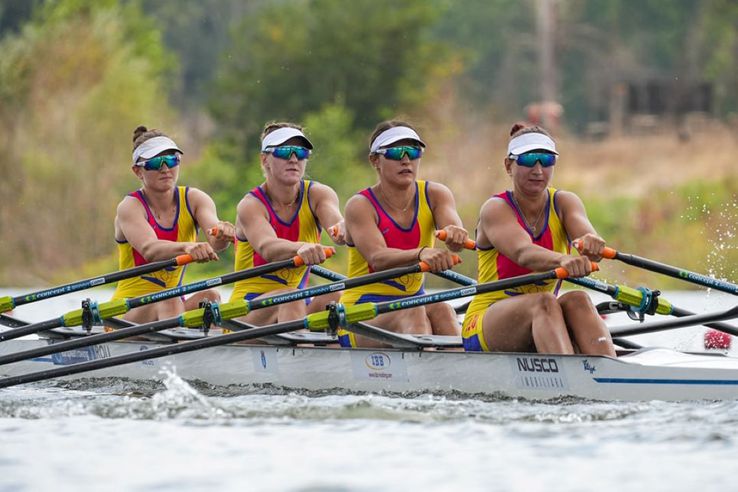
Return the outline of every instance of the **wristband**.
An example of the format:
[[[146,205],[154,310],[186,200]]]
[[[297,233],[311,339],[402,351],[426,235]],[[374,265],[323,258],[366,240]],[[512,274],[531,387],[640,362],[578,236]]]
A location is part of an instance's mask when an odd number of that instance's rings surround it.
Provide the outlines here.
[[[418,253],[417,257],[418,261],[421,261],[421,254],[424,249],[426,249],[425,245],[424,247],[421,247]]]

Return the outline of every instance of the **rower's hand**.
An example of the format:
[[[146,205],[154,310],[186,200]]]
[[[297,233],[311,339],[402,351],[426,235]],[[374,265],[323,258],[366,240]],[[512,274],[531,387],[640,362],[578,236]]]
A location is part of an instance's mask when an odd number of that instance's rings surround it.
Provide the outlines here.
[[[455,265],[454,256],[450,251],[439,248],[424,248],[419,255],[419,261],[423,261],[430,267],[430,271],[435,273],[438,272],[451,269]]]
[[[595,234],[588,233],[572,241],[581,255],[586,257],[592,261],[599,262],[602,258],[602,254],[606,244],[604,239]]]
[[[217,254],[209,243],[205,242],[199,242],[195,243],[188,243],[185,247],[185,253],[190,255],[194,261],[199,262],[217,261],[219,258]]]
[[[568,273],[568,277],[583,277],[592,272],[592,262],[588,257],[584,256],[564,255],[560,261],[560,266],[564,268]]]
[[[327,257],[325,251],[326,248],[323,245],[315,243],[304,243],[297,251],[296,253],[303,261],[307,265],[316,265],[324,262]]]
[[[345,237],[346,235],[346,231],[344,219],[341,220],[332,226],[328,228],[328,232],[331,238],[335,244],[340,245],[345,245],[346,241]]]
[[[454,252],[458,252],[465,248],[465,243],[469,238],[469,234],[464,228],[453,225],[448,225],[442,229],[446,234],[445,243],[448,249]]]
[[[235,242],[235,226],[229,222],[225,221],[219,221],[216,225],[208,230],[208,235],[216,239],[221,240],[227,242]]]

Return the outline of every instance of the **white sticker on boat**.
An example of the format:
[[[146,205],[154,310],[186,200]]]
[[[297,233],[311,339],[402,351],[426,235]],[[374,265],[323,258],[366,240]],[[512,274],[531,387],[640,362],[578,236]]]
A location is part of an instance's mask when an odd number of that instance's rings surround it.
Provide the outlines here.
[[[351,352],[353,374],[355,379],[363,380],[384,381],[408,381],[407,370],[406,364],[402,354],[391,354],[387,352],[375,351],[377,352],[357,351]]]
[[[252,359],[255,372],[260,373],[267,373],[278,374],[278,360],[276,352],[275,350],[256,348],[258,349],[251,349]]]
[[[517,387],[531,389],[568,389],[568,385],[563,363],[561,358],[552,356],[539,356],[517,356],[509,358],[513,365],[513,372]]]

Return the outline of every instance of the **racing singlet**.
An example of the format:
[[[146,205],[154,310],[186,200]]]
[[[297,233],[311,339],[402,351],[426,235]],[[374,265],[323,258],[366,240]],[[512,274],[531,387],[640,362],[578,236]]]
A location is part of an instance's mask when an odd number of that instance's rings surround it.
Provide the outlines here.
[[[382,207],[370,187],[358,193],[367,198],[374,208],[378,217],[377,227],[381,232],[388,247],[407,250],[423,247],[433,247],[435,224],[427,192],[428,183],[419,179],[416,183],[415,206],[415,215],[411,224],[408,228],[401,227]],[[350,289],[343,293],[339,301],[345,305],[351,305],[369,302],[379,302],[422,294],[424,277],[421,272]],[[353,245],[349,244],[349,258],[348,277],[353,278],[373,272],[366,260]],[[339,330],[338,335],[341,346],[356,346],[353,334],[345,330]]]
[[[188,187],[178,186],[174,192],[177,198],[176,212],[173,224],[169,227],[158,224],[141,189],[128,195],[140,201],[146,211],[147,221],[154,231],[158,239],[179,242],[194,242],[197,237],[197,225],[190,208],[187,198]],[[185,270],[185,266],[176,266],[132,278],[119,281],[112,299],[132,298],[175,287],[181,284]],[[123,270],[148,263],[139,252],[134,249],[127,241],[116,241],[118,245],[119,257],[119,269]]]
[[[309,192],[312,182],[308,180],[303,180],[300,185],[299,194],[297,200],[299,206],[290,220],[286,222],[281,219],[274,210],[268,197],[260,185],[249,192],[265,206],[269,216],[269,221],[278,238],[296,241],[315,243],[320,243],[321,227],[310,206],[309,199]],[[245,299],[250,300],[262,294],[280,289],[291,288],[302,288],[306,286],[309,278],[309,269],[305,266],[294,268],[285,268],[272,273],[236,282],[230,300]],[[236,237],[235,271],[256,267],[267,263],[253,248],[246,238]]]
[[[531,293],[544,292],[558,293],[561,280],[547,280],[538,283],[501,291],[491,292],[475,296],[467,309],[462,330],[465,349],[469,351],[489,351],[482,332],[482,319],[486,310],[491,304],[510,297]],[[495,196],[502,199],[513,209],[519,225],[528,232],[534,244],[567,255],[570,251],[569,239],[556,210],[556,188],[548,188],[549,198],[544,215],[546,221],[540,234],[534,237],[532,232],[526,225],[521,212],[513,200],[510,190]],[[478,246],[478,283],[485,283],[531,273],[531,271],[518,265],[492,247],[485,249]]]

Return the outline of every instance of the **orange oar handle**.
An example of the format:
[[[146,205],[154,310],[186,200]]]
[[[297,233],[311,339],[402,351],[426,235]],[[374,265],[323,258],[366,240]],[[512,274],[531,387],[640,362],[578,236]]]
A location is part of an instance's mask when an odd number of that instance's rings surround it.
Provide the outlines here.
[[[177,266],[182,266],[190,263],[194,260],[192,256],[188,254],[183,254],[185,255],[180,255],[175,258]]]
[[[617,255],[617,251],[614,249],[609,247],[605,247],[602,253],[602,257],[608,259],[615,259]],[[572,244],[577,250],[581,252],[581,244],[579,240],[575,240]]]
[[[435,237],[442,241],[445,241],[447,237],[447,232],[444,230],[435,230]],[[467,249],[472,250],[476,249],[476,245],[475,241],[471,239],[467,239],[464,244],[464,248]]]
[[[431,270],[430,265],[423,261],[420,261],[419,264],[421,272],[430,272]],[[462,262],[461,258],[458,255],[454,254],[452,256],[453,264],[456,265]]]
[[[324,252],[326,256],[326,259],[332,257],[335,253],[335,249],[331,247],[324,247]],[[305,264],[303,260],[300,256],[296,256],[293,258],[294,266],[297,267],[304,266]]]
[[[561,267],[555,269],[557,279],[565,279],[569,277],[569,273],[565,268]],[[598,263],[594,262],[591,262],[591,266],[592,272],[599,271],[599,267]]]
[[[207,233],[211,236],[217,236],[219,230],[218,226],[215,226],[208,229]],[[232,241],[233,242],[235,243],[236,242],[236,238],[234,237]]]

